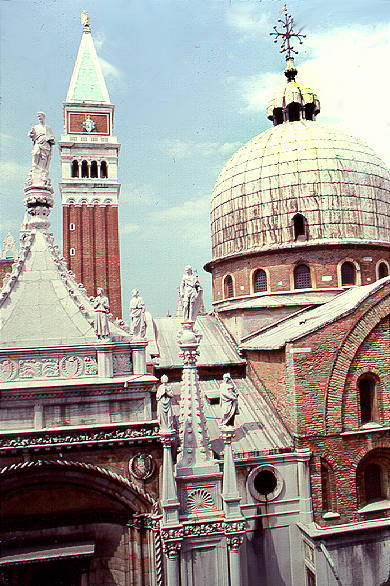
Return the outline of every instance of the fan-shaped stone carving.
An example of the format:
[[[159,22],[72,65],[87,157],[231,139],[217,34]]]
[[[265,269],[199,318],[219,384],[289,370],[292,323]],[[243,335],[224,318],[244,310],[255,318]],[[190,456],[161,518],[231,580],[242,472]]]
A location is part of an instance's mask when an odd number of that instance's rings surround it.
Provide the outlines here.
[[[196,512],[204,510],[207,511],[211,509],[215,506],[214,500],[211,494],[207,491],[203,489],[198,489],[193,491],[188,495],[187,502],[187,509],[191,512]]]

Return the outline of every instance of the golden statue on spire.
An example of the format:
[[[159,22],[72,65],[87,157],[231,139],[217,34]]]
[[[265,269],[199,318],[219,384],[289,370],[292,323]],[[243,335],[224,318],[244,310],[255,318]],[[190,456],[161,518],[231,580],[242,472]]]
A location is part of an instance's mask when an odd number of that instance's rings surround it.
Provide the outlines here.
[[[307,35],[301,34],[302,28],[297,32],[298,33],[294,32],[295,23],[291,15],[288,14],[286,5],[285,3],[282,11],[284,14],[284,19],[280,18],[278,19],[278,23],[281,23],[284,30],[281,32],[277,30],[277,25],[274,26],[274,31],[269,34],[275,36],[274,43],[278,41],[279,37],[283,38],[280,51],[281,53],[286,52],[286,60],[291,59],[292,57],[292,53],[297,54],[299,53],[292,46],[290,40],[295,36],[301,45],[303,43],[302,39],[307,37],[305,36]]]
[[[81,14],[81,22],[83,26],[89,26],[89,16],[87,12],[83,11]]]

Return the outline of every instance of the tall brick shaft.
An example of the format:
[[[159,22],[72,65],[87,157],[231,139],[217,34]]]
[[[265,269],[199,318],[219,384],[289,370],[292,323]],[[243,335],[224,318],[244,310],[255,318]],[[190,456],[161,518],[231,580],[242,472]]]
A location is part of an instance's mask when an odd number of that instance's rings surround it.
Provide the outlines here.
[[[120,145],[113,133],[114,106],[110,100],[95,49],[89,26],[85,25],[83,35],[66,99],[63,105],[64,121],[64,132],[59,143],[62,171],[62,178],[60,186],[63,210],[63,253],[69,268],[76,274],[77,280],[85,285],[90,295],[96,295],[97,287],[103,287],[110,301],[111,312],[118,317],[122,317],[118,223],[118,202],[120,187],[117,177],[118,156]]]

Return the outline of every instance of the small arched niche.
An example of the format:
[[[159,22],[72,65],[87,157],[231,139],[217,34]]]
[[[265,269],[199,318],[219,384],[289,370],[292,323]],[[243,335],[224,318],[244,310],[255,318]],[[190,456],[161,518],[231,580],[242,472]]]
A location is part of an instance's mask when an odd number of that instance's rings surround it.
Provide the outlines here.
[[[304,241],[308,239],[308,226],[307,219],[302,214],[298,213],[293,216],[293,223],[294,241]]]
[[[71,177],[74,178],[78,178],[79,176],[79,164],[77,160],[73,160],[71,166]]]
[[[107,163],[106,161],[102,161],[100,165],[100,178],[108,178],[108,168]]]
[[[91,164],[91,178],[97,178],[98,176],[98,168],[97,161],[92,161]]]
[[[89,178],[89,169],[88,162],[85,160],[82,161],[81,170],[81,177],[84,178]]]
[[[344,286],[355,285],[356,283],[356,269],[355,265],[351,262],[349,261],[345,261],[341,266],[341,285]]]
[[[224,280],[224,297],[227,298],[231,298],[235,295],[234,294],[233,280],[231,275],[227,275]]]

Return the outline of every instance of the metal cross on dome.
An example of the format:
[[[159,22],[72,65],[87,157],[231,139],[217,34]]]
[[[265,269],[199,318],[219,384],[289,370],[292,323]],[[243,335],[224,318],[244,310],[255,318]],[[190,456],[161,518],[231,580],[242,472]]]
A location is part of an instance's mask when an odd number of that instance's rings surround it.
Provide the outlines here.
[[[274,42],[276,43],[279,37],[283,37],[280,53],[286,52],[286,58],[288,59],[292,57],[292,53],[297,54],[299,53],[292,46],[290,39],[296,37],[301,45],[303,43],[302,39],[307,37],[305,36],[307,35],[301,34],[302,28],[297,32],[294,32],[295,23],[291,15],[288,14],[286,4],[285,4],[282,10],[284,14],[284,19],[279,17],[278,22],[281,23],[284,30],[281,32],[277,30],[277,25],[274,26],[274,31],[269,34],[275,36]]]

